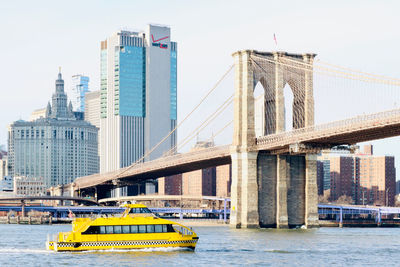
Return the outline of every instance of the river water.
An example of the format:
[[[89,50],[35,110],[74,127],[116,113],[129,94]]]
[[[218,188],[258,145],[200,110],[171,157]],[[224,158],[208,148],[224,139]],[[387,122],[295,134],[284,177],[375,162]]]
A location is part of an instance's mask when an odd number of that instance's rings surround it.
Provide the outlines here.
[[[71,225],[0,225],[0,266],[133,266],[282,266],[376,266],[400,266],[400,228],[323,228],[311,230],[284,230],[262,229],[253,230],[233,229],[225,226],[205,227],[194,227],[200,238],[195,251],[191,251],[171,249],[148,249],[136,251],[112,251],[68,253],[58,253],[45,250],[45,244],[48,233],[54,234],[60,231],[67,231],[71,230]]]

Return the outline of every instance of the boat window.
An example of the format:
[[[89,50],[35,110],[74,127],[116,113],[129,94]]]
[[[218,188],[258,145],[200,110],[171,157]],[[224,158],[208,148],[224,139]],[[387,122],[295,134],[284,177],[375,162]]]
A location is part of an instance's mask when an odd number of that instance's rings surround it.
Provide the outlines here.
[[[130,226],[128,225],[123,225],[122,228],[122,233],[126,234],[130,233]]]
[[[106,233],[109,234],[113,234],[113,226],[106,226]]]
[[[154,233],[154,225],[147,225],[147,233]]]
[[[168,224],[167,227],[167,232],[175,232],[175,231],[171,224]]]
[[[138,233],[138,225],[131,225],[130,228],[130,233]]]
[[[91,226],[84,232],[81,233],[84,234],[99,234],[100,232],[100,227],[98,226]]]
[[[151,211],[147,208],[132,208],[129,213],[151,213]]]
[[[137,210],[136,208],[132,208],[129,213],[137,213],[136,209]]]
[[[140,233],[159,233],[174,232],[176,231],[172,225],[170,224],[166,224],[168,225],[125,225],[103,226],[91,226],[84,232],[81,234],[126,234],[133,233],[131,234]],[[182,227],[176,226],[181,230],[178,231],[182,232]]]
[[[162,225],[154,225],[154,232],[159,233],[163,232],[163,228]]]
[[[146,225],[139,225],[139,233],[146,233]]]
[[[114,226],[114,233],[117,234],[121,234],[122,232],[122,227],[120,226]]]
[[[130,213],[141,213],[141,208],[132,208],[130,211]]]
[[[143,213],[151,213],[151,211],[147,208],[140,208],[140,212]]]

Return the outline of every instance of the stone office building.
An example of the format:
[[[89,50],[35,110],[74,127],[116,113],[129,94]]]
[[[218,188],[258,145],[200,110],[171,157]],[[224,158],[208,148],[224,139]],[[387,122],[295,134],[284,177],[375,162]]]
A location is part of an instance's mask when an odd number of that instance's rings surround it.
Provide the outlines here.
[[[71,183],[75,178],[99,172],[98,141],[98,128],[88,122],[77,119],[73,112],[71,103],[67,104],[67,96],[64,92],[64,82],[59,72],[56,82],[56,91],[52,97],[52,104],[48,104],[45,116],[33,121],[26,121],[20,120],[11,124],[8,131],[9,161],[10,171],[9,175],[14,176],[24,176],[42,178],[46,187]]]

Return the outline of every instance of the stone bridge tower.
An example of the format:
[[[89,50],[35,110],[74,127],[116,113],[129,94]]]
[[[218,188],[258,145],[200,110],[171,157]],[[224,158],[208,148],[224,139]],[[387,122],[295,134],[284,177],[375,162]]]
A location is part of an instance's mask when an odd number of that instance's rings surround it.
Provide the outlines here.
[[[259,81],[264,89],[264,118],[265,122],[264,135],[280,133],[285,131],[285,111],[283,90],[286,84],[290,86],[293,93],[293,128],[296,129],[314,125],[314,110],[312,65],[315,54],[290,54],[283,52],[261,52],[249,50],[234,52],[235,76],[234,120],[234,133],[231,154],[232,159],[231,216],[230,222],[232,226],[249,228],[262,226],[282,228],[304,224],[309,227],[318,226],[316,170],[316,154],[299,154],[293,155],[288,152],[258,151],[256,141],[254,119],[254,88]]]

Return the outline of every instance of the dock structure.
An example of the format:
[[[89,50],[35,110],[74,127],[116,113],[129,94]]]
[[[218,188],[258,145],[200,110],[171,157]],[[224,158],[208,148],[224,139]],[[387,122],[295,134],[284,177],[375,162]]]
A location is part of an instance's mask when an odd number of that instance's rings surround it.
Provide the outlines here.
[[[361,206],[351,205],[344,205],[318,204],[319,221],[321,226],[340,226],[338,227],[353,226],[359,227],[368,226],[400,226],[400,207],[394,207]],[[72,220],[71,213],[75,217],[102,216],[111,216],[123,212],[124,208],[115,207],[93,206],[26,206],[24,211],[28,213],[33,211],[47,214],[47,216],[21,216],[22,210],[22,206],[0,206],[0,212],[7,212],[7,216],[0,217],[0,223],[38,224],[67,223]],[[148,208],[154,213],[161,214],[167,216],[174,216],[180,219],[187,218],[197,218],[212,217],[224,222],[229,222],[231,210],[226,207],[224,209],[192,208],[169,207],[161,208]]]

